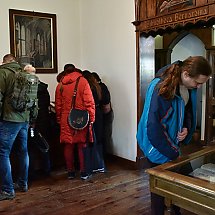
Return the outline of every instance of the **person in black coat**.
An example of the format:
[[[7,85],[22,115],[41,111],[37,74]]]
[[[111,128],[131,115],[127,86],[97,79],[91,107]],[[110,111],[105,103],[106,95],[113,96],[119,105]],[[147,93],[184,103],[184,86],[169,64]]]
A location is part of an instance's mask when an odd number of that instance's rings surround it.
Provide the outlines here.
[[[48,143],[50,139],[50,118],[49,113],[50,99],[50,95],[48,91],[48,84],[45,83],[41,81],[39,81],[37,94],[38,104],[38,115],[36,121],[30,126],[29,131],[28,141],[29,161],[29,178],[33,180],[33,179],[37,178],[36,169],[42,170],[45,175],[49,175],[51,167],[50,168],[49,147]],[[31,73],[35,73],[36,69],[30,65],[27,65],[24,69],[26,72]],[[44,143],[42,140],[41,142],[41,137],[44,138]]]
[[[49,137],[49,122],[50,124],[49,114],[50,96],[48,90],[48,84],[47,84],[43,82],[39,81],[38,88],[37,96],[38,98],[38,108],[39,106],[38,115],[36,121],[35,128],[39,130],[44,137],[48,139]]]
[[[100,86],[94,78],[92,74],[92,73],[87,70],[83,70],[83,75],[87,80],[88,81],[91,88],[96,107],[95,116],[95,121],[93,125],[94,133],[94,141],[92,151],[92,172],[96,173],[97,172],[105,172],[106,170],[103,153],[103,121],[102,102],[102,91]]]
[[[38,100],[38,108],[39,106],[38,115],[36,121],[34,125],[34,132],[33,137],[31,132],[30,130],[29,141],[29,175],[30,179],[34,179],[37,178],[36,172],[36,168],[38,168],[43,171],[44,175],[49,175],[50,173],[51,168],[49,152],[49,145],[46,145],[45,142],[42,142],[38,140],[38,135],[40,135],[41,134],[44,139],[48,142],[51,134],[49,134],[50,128],[49,106],[50,104],[50,96],[48,90],[48,84],[45,83],[40,81],[38,85],[38,90],[37,94]],[[36,167],[35,162],[35,160],[38,160],[38,157],[40,157],[42,161],[43,162],[39,164],[39,167]],[[40,156],[34,156],[36,155],[36,154]]]
[[[112,134],[112,126],[114,115],[111,103],[111,96],[107,86],[102,82],[100,77],[99,76],[96,72],[93,72],[92,74],[101,88],[102,96],[101,106],[103,114],[103,134],[102,138],[104,154],[106,154],[109,148],[113,145]]]

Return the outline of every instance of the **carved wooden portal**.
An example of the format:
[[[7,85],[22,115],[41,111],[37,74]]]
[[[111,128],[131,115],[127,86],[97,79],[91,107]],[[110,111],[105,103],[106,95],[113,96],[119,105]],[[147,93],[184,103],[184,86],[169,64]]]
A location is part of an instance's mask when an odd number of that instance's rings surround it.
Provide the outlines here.
[[[137,74],[137,96],[138,94],[137,103],[137,117],[139,121],[141,115],[145,97],[145,92],[157,69],[169,63],[170,63],[172,49],[180,40],[188,34],[191,33],[199,38],[204,43],[206,51],[206,58],[210,61],[213,68],[215,67],[215,48],[212,43],[212,33],[213,29],[212,27],[215,23],[215,0],[151,0],[150,1],[144,0],[135,0],[135,20],[133,23],[136,28],[136,52],[137,60],[136,58]],[[215,83],[214,74],[207,84],[206,89],[206,118],[205,131],[204,144],[208,144],[214,141],[215,137]],[[158,34],[163,36],[163,49],[156,49],[148,54],[154,54],[154,62],[152,59],[151,61],[153,69],[149,69],[145,73],[145,63],[142,58],[144,50],[148,50],[147,43],[143,42],[148,38],[157,36]],[[144,158],[140,150],[138,148],[137,162]]]

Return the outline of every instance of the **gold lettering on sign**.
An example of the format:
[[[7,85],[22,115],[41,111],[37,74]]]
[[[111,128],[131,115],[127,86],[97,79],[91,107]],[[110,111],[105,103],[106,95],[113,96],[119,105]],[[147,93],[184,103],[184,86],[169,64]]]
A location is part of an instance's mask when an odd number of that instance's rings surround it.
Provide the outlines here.
[[[199,17],[204,16],[208,14],[208,10],[209,10],[207,6],[204,7],[203,7],[196,9],[182,12],[178,12],[174,14],[164,16],[157,18],[152,19],[150,20],[146,20],[144,23],[146,29],[150,29],[155,27],[164,25],[171,24],[175,22],[178,22],[183,21],[187,19],[195,19]]]
[[[171,16],[167,17],[163,17],[156,19],[154,19],[148,22],[150,23],[148,24],[150,27],[160,25],[161,25],[165,24],[163,25],[173,22],[173,20]]]
[[[174,21],[177,21],[175,22],[187,19],[189,19],[205,15],[209,14],[208,13],[208,12],[207,8],[203,9],[197,10],[191,12],[183,13],[176,13],[174,17]]]

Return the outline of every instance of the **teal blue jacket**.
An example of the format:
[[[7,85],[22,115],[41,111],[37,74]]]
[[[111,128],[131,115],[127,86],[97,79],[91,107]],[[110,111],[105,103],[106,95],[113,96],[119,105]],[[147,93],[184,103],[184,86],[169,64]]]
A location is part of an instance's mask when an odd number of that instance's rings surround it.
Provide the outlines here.
[[[158,95],[158,90],[157,85],[160,81],[160,78],[155,78],[151,83],[147,91],[146,96],[143,112],[138,126],[137,136],[137,140],[140,148],[143,152],[146,157],[152,162],[157,164],[161,164],[175,159],[179,156],[180,152],[180,144],[177,139],[177,135],[179,131],[181,131],[183,127],[188,127],[188,134],[183,143],[189,143],[195,130],[196,122],[196,89],[189,90],[190,100],[189,98],[188,107],[190,108],[185,108],[185,104],[183,100],[180,95],[175,95],[174,99],[170,100],[165,100],[162,96]]]

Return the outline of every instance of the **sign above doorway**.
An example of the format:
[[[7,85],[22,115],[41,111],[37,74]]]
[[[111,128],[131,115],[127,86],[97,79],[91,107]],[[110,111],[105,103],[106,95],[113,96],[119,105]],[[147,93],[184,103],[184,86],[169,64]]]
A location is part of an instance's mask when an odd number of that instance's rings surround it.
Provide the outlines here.
[[[215,1],[207,1],[205,0],[196,2],[195,0],[174,0],[164,1],[154,0],[150,1],[142,0],[136,0],[136,6],[135,10],[136,14],[136,20],[132,23],[136,26],[136,30],[148,36],[150,35],[153,36],[160,34],[161,35],[165,32],[170,31],[174,31],[183,28],[189,27],[193,25],[199,25],[203,26],[209,23],[211,24],[215,22]]]

